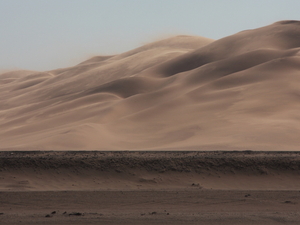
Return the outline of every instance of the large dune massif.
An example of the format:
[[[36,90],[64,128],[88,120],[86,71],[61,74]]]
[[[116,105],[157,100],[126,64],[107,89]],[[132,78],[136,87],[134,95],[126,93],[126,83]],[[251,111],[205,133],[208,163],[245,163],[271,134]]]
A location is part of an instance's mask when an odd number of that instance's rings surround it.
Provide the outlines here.
[[[300,150],[300,21],[281,21],[265,27],[244,31],[218,40],[189,36],[179,36],[151,43],[122,54],[110,56],[96,56],[73,67],[43,72],[27,71],[13,71],[0,74],[0,149],[8,150],[161,150]]]

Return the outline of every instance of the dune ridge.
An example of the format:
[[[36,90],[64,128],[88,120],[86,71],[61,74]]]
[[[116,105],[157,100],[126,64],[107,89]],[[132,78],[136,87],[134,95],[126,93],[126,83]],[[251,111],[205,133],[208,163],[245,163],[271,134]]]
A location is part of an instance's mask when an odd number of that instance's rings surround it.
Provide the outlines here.
[[[94,57],[73,67],[42,72],[26,71],[14,71],[0,74],[0,132],[1,150],[244,150],[293,151],[299,150],[300,120],[299,116],[300,76],[300,21],[281,21],[271,25],[251,30],[246,30],[218,40],[182,35],[151,43],[118,55]]]

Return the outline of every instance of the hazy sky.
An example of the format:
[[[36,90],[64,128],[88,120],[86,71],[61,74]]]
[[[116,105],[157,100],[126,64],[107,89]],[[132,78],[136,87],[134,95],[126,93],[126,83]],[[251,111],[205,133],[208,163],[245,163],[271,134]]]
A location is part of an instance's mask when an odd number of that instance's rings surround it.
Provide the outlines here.
[[[146,43],[174,35],[181,34],[195,35],[218,39],[246,29],[250,29],[264,26],[277,21],[289,19],[300,20],[300,0],[0,0],[0,71],[11,69],[47,70],[74,65],[92,56],[120,53],[134,48]]]

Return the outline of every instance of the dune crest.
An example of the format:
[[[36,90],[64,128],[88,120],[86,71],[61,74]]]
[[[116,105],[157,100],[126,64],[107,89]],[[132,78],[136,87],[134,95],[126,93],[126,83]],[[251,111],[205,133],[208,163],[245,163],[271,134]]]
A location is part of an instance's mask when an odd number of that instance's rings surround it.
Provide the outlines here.
[[[215,41],[205,38],[182,35],[151,43],[118,55],[93,57],[73,67],[44,72],[24,71],[16,71],[0,74],[0,132],[1,150],[247,150],[299,150],[300,136],[299,98],[300,94],[300,21],[282,21],[256,29],[243,31]]]

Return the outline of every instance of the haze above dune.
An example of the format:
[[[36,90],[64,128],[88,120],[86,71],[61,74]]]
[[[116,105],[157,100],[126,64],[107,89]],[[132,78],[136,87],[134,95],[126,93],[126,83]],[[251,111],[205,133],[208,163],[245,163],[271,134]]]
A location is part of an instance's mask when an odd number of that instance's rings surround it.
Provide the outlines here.
[[[73,67],[42,72],[28,71],[13,71],[0,74],[0,149],[9,150],[147,150],[299,150],[300,137],[300,21],[281,21],[262,28],[244,31],[215,41],[207,38],[188,36],[178,36],[148,44],[120,55],[94,57]]]

